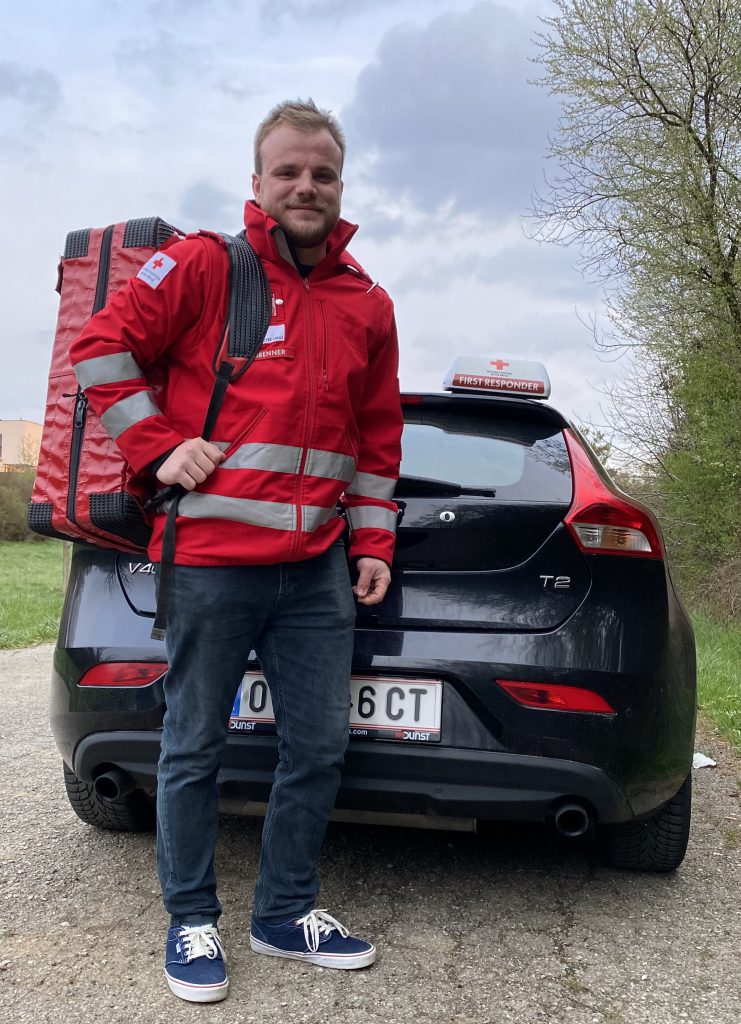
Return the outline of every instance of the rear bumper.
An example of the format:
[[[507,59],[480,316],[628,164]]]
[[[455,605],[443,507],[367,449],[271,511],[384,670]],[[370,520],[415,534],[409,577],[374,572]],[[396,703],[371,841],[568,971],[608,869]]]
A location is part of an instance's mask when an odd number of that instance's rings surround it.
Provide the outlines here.
[[[353,741],[348,750],[336,807],[349,810],[497,820],[546,821],[563,801],[580,801],[599,822],[631,821],[635,813],[617,785],[600,768],[568,760],[486,751],[359,741]],[[115,731],[90,734],[76,746],[72,767],[77,775],[89,782],[106,767],[116,766],[130,775],[141,789],[155,792],[160,732]],[[218,780],[221,795],[225,800],[263,803],[268,800],[277,758],[275,736],[241,736],[229,735]]]

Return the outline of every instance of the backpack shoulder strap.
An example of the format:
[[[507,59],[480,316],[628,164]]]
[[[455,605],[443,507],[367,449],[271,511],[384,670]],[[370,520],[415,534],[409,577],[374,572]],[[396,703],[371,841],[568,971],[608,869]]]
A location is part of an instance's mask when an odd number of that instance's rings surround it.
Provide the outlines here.
[[[271,296],[267,276],[258,257],[242,233],[237,236],[221,235],[229,257],[229,292],[227,321],[218,346],[214,363],[216,377],[201,436],[206,440],[210,439],[229,384],[243,374],[256,357],[265,336],[271,317]],[[156,504],[169,502],[163,539],[160,572],[160,583],[155,620],[151,634],[153,639],[164,640],[171,600],[176,538],[176,521],[179,499],[184,493],[182,487],[176,485],[158,493]]]
[[[260,260],[242,233],[236,237],[224,234],[218,236],[226,247],[229,263],[229,292],[227,321],[214,357],[215,382],[201,436],[206,440],[210,439],[229,383],[242,375],[257,356],[269,325],[271,314],[271,295],[268,280]]]
[[[271,295],[266,273],[258,256],[247,240],[244,231],[235,236],[221,235],[226,245],[229,261],[230,284],[229,291],[229,331],[228,356],[252,361],[260,348],[269,325],[271,316]],[[244,372],[245,367],[239,367],[238,372]]]

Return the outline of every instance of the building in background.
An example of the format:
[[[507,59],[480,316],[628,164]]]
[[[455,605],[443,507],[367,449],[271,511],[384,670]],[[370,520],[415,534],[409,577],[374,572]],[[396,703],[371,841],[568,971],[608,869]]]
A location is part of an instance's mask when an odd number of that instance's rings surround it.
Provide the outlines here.
[[[38,459],[42,433],[42,425],[35,422],[21,419],[17,420],[0,419],[0,472],[17,471],[36,467]]]

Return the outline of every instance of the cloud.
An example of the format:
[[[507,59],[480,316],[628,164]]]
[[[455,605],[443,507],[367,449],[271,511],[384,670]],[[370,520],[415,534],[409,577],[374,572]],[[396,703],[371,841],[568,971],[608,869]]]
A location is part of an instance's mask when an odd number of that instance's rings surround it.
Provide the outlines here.
[[[434,258],[427,262],[414,264],[393,282],[394,295],[401,297],[417,292],[433,292],[439,290],[443,281],[449,284],[462,280],[485,284],[513,285],[527,287],[540,299],[562,299],[574,302],[598,302],[599,291],[585,280],[574,268],[574,256],[565,249],[542,245],[522,237],[517,242],[494,254],[474,250],[447,262]]]
[[[473,213],[437,218],[401,204],[393,205],[391,214],[404,220],[404,230],[386,240],[366,233],[364,216],[360,217],[361,230],[353,242],[353,254],[389,292],[395,304],[401,351],[400,377],[404,388],[437,390],[452,357],[462,354],[487,354],[541,360],[552,373],[556,406],[569,414],[575,410],[582,417],[595,406],[595,398],[584,379],[600,380],[606,371],[589,352],[590,331],[585,325],[601,308],[600,292],[572,269],[573,253],[554,246],[540,245],[524,236],[518,217],[484,227],[479,216]]]
[[[128,77],[134,72],[141,71],[151,76],[156,82],[168,87],[183,78],[190,80],[199,76],[210,67],[207,47],[190,43],[185,33],[176,34],[168,29],[160,29],[156,34],[145,37],[125,37],[115,50],[115,60],[120,73]]]
[[[254,99],[262,95],[263,90],[259,87],[239,84],[241,79],[237,76],[232,79],[225,77],[215,84],[215,88],[231,99],[241,103],[245,101]]]
[[[13,353],[7,353],[7,371],[0,378],[0,416],[9,419],[23,418],[43,423],[51,347],[54,330],[52,318],[48,329],[17,329],[13,331]]]
[[[353,150],[364,151],[369,178],[395,196],[403,196],[428,211],[450,202],[453,208],[500,216],[526,207],[546,146],[546,137],[557,116],[556,106],[543,91],[528,83],[534,26],[529,17],[488,2],[479,4],[464,13],[446,13],[424,27],[398,26],[388,31],[379,45],[375,62],[365,67],[358,78],[355,95],[342,117]]]
[[[323,22],[339,23],[346,19],[370,13],[378,14],[382,9],[398,5],[398,0],[283,0],[278,6],[271,0],[263,0],[260,7],[259,14],[261,24],[266,30],[274,29],[287,22],[294,21],[305,22],[308,18],[313,25]]]
[[[458,330],[436,330],[429,321],[418,330],[418,316],[397,315],[400,341],[400,380],[403,391],[440,391],[445,373],[454,358],[462,354],[534,360],[545,365],[552,383],[552,404],[564,414],[583,422],[592,417],[599,419],[604,397],[601,389],[605,381],[615,376],[615,365],[605,364],[584,342],[584,329],[569,312],[551,313],[534,310],[522,320],[505,308],[499,318],[494,311],[489,320],[482,322],[479,314],[478,328],[468,317]]]
[[[14,100],[38,113],[51,114],[59,107],[61,100],[61,89],[57,78],[46,70],[30,68],[8,61],[1,61],[0,66],[0,99]]]
[[[179,215],[186,227],[198,228],[240,224],[244,200],[233,195],[206,181],[200,181],[188,187],[181,198]]]
[[[226,5],[220,4],[215,4],[214,0],[156,0],[148,6],[148,15],[153,18],[157,17],[171,21],[174,16],[185,14],[189,15],[198,14],[209,14],[213,12],[215,6],[226,6],[229,10],[238,8],[237,0],[231,0]]]
[[[461,296],[474,288],[485,306],[487,291],[507,285],[527,294],[527,303],[520,308],[523,316],[534,305],[557,302],[573,312],[574,307],[599,303],[602,290],[574,269],[577,253],[565,247],[538,242],[528,237],[519,216],[487,221],[476,213],[425,212],[404,202],[389,202],[385,210],[378,189],[367,190],[361,186],[357,193],[354,181],[345,191],[350,200],[346,213],[360,224],[360,230],[353,242],[353,252],[400,303],[436,301],[441,294]]]

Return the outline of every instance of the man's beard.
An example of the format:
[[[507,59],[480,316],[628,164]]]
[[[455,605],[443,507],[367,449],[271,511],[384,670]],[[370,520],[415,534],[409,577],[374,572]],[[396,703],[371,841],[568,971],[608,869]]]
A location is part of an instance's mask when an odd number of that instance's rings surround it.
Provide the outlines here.
[[[323,212],[321,222],[313,224],[281,224],[287,239],[294,247],[304,249],[312,248],[325,242],[339,220],[339,210],[334,209]]]

